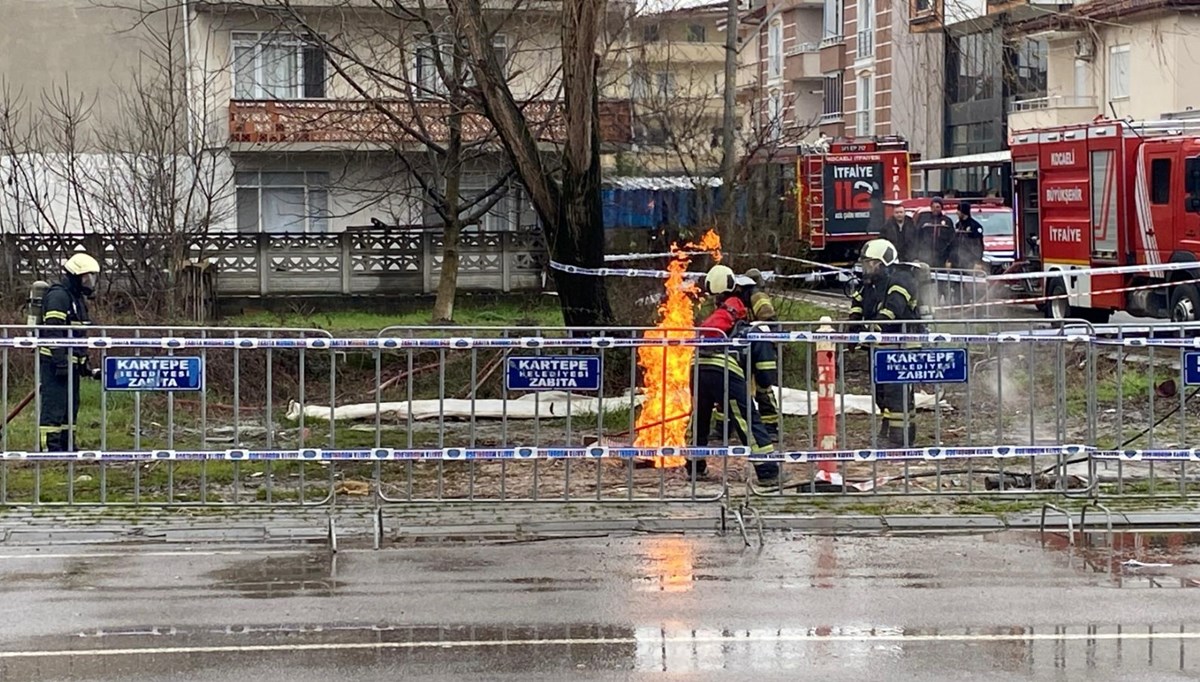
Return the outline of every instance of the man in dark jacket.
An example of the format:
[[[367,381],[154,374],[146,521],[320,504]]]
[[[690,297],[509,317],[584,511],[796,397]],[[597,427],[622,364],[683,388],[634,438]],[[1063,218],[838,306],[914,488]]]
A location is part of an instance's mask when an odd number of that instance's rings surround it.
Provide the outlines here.
[[[897,203],[892,206],[892,212],[891,216],[880,229],[880,238],[888,240],[897,249],[899,261],[905,262],[916,260],[916,254],[914,248],[917,242],[917,235],[915,223],[907,213],[902,204]]]
[[[861,323],[851,327],[851,332],[910,333],[924,333],[924,325],[920,321],[916,284],[906,272],[895,265],[898,261],[894,246],[885,240],[877,239],[866,243],[861,258],[863,277],[861,285],[852,297],[849,319]],[[891,447],[912,447],[916,435],[914,394],[911,384],[875,384],[875,401],[882,416],[879,439]]]
[[[41,452],[71,452],[77,448],[74,436],[80,405],[80,377],[98,378],[99,370],[89,368],[86,347],[40,347],[39,351],[40,393],[39,435]],[[85,300],[94,294],[100,271],[99,263],[88,254],[78,253],[63,263],[62,281],[50,287],[43,296],[41,322],[44,327],[39,333],[42,338],[81,339],[87,337],[86,326],[91,324]]]
[[[954,245],[952,252],[952,267],[965,277],[974,275],[974,271],[981,269],[984,254],[983,227],[971,214],[971,204],[965,201],[958,204],[958,221],[956,227]],[[974,300],[975,282],[962,281],[950,289],[956,292],[955,298],[962,302]]]
[[[932,268],[951,268],[952,251],[954,240],[954,225],[952,220],[943,213],[943,198],[934,196],[930,203],[930,211],[920,217],[917,223],[918,260],[927,264]]]

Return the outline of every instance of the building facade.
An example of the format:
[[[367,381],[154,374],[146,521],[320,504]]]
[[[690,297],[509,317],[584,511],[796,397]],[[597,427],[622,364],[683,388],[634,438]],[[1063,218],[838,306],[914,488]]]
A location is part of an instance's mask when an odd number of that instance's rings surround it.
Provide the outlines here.
[[[747,144],[750,153],[765,149],[793,146],[818,139],[824,93],[823,75],[820,66],[820,47],[823,4],[816,0],[758,0],[743,14],[741,28],[741,57],[745,66],[739,80],[739,100],[744,108],[747,125]]]

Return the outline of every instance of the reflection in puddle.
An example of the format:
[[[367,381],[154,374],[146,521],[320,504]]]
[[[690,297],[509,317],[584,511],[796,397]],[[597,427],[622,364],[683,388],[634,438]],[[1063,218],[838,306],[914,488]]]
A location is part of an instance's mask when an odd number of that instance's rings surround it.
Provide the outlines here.
[[[648,540],[645,544],[645,555],[647,562],[647,581],[643,589],[651,591],[674,592],[688,592],[694,588],[694,542],[683,537],[656,537]]]
[[[264,557],[208,574],[215,580],[214,586],[220,589],[233,590],[248,598],[274,598],[302,596],[333,596],[342,585],[336,578],[336,556],[326,551],[302,556],[289,555]]]
[[[1116,586],[1123,588],[1200,588],[1200,532],[1116,532],[1112,533],[1087,531],[1075,533],[1074,546],[1066,533],[1046,533],[1042,538],[1042,546],[1063,553],[1067,558],[1068,565],[1081,570],[1109,575]]]

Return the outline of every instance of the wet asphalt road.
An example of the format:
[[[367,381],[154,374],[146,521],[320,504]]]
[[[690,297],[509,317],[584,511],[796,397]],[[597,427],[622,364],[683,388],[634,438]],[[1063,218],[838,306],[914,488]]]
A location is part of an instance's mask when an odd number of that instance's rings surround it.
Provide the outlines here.
[[[1124,536],[1118,553],[1070,551],[1060,536],[1044,548],[1034,535],[1007,533],[987,536],[855,537],[769,536],[765,549],[744,549],[732,538],[661,535],[482,545],[455,544],[329,555],[322,550],[267,551],[261,548],[8,548],[0,552],[0,679],[7,680],[428,680],[695,679],[949,680],[1003,679],[1134,680],[1194,679],[1200,675],[1200,591],[1200,551],[1189,536]],[[1126,568],[1120,562],[1134,558],[1170,566]]]

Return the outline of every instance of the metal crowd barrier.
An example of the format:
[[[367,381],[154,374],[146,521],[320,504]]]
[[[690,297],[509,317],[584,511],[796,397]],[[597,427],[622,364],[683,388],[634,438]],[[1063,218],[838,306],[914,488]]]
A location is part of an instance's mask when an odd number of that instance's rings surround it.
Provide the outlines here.
[[[834,493],[864,497],[915,496],[1189,496],[1195,492],[1196,427],[1192,366],[1200,326],[1158,324],[1134,328],[1096,327],[1080,321],[939,320],[903,335],[860,334],[843,323],[787,323],[743,339],[701,339],[693,331],[636,329],[388,328],[373,337],[340,339],[316,329],[94,327],[86,342],[38,339],[29,327],[0,328],[0,410],[13,416],[0,436],[0,505],[298,506],[476,501],[571,503],[716,502],[738,495],[804,497]],[[690,402],[695,403],[698,350],[773,345],[781,378],[779,439],[771,453],[751,452],[724,419],[704,447],[697,447],[696,422],[664,408],[665,423],[687,422],[683,445],[661,447],[664,422],[639,430],[640,396],[630,389],[645,384],[638,353],[681,354]],[[94,367],[125,366],[102,381],[126,380],[134,385],[103,387],[82,379],[75,449],[48,453],[38,438],[38,413],[43,405],[41,348],[85,346]],[[880,439],[871,351],[918,349],[962,360],[963,380],[929,379],[904,396],[903,426],[917,425],[915,446],[896,448]],[[836,345],[837,451],[819,449],[817,343]],[[169,391],[142,390],[139,360],[196,358],[203,367],[202,383]],[[514,360],[573,358],[582,383],[596,384],[554,391],[529,390]],[[708,458],[708,475],[699,478],[688,467],[654,468],[655,457]],[[753,463],[779,462],[785,477],[782,486],[757,484]],[[88,366],[71,364],[69,381]],[[32,392],[24,411],[15,409]]]

